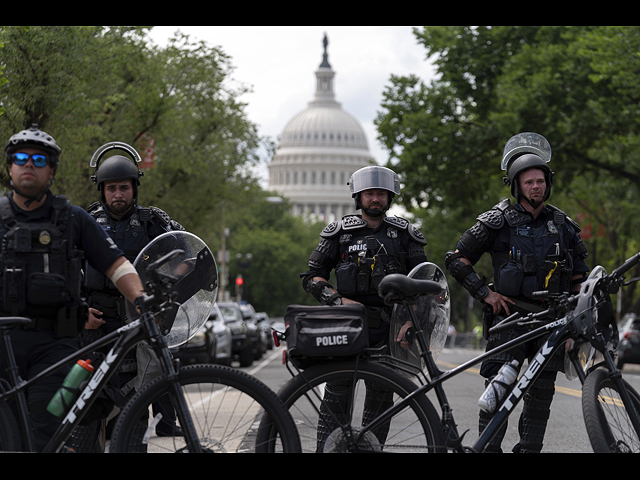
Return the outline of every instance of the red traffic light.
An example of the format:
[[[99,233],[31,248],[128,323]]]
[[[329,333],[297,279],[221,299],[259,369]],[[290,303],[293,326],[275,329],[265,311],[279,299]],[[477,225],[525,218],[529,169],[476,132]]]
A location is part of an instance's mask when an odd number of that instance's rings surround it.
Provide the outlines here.
[[[237,286],[242,286],[243,284],[243,279],[242,275],[237,275],[235,282]]]

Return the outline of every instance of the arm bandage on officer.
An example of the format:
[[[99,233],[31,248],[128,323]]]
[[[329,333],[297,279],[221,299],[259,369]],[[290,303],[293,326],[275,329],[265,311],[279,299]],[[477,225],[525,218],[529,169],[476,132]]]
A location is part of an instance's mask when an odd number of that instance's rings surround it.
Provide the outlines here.
[[[131,274],[138,274],[138,273],[134,266],[130,262],[130,261],[126,259],[121,265],[117,267],[113,274],[111,275],[110,279],[115,285],[119,279],[126,275]]]

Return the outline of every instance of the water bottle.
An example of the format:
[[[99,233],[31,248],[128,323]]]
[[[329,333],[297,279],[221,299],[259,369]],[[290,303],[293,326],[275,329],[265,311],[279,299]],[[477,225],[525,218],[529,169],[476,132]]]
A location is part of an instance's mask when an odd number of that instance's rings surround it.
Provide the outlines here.
[[[91,364],[91,360],[86,360],[78,360],[76,364],[72,367],[69,373],[63,382],[62,386],[53,397],[47,408],[48,411],[57,417],[62,417],[75,400],[80,393],[78,387],[80,383],[89,378],[95,369]]]
[[[504,397],[504,395],[510,384],[514,382],[519,371],[519,364],[517,360],[513,360],[511,363],[503,365],[503,366],[498,373],[490,383],[478,401],[478,403],[481,409],[489,413],[494,412],[499,403]]]

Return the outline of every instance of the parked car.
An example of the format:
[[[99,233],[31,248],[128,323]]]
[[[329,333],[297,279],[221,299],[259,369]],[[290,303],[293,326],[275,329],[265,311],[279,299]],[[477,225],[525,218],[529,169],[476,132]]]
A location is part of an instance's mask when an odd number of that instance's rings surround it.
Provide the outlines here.
[[[270,320],[268,316],[265,312],[259,312],[254,316],[256,316],[258,327],[263,330],[266,337],[266,347],[268,351],[274,348],[274,343],[271,328],[271,324]]]
[[[193,337],[185,343],[181,345],[175,350],[173,350],[173,355],[181,360],[182,363],[187,364],[197,363],[202,364],[212,363],[216,355],[216,337],[212,329],[212,323],[207,321]]]
[[[256,328],[247,324],[243,318],[242,312],[237,302],[219,302],[218,306],[223,316],[226,323],[230,328],[232,333],[232,351],[233,355],[238,357],[241,367],[249,367],[253,362],[255,354],[256,334]]]
[[[216,340],[215,359],[215,363],[225,365],[231,365],[232,357],[232,342],[233,342],[231,329],[225,321],[221,311],[217,304],[214,304],[209,320],[212,325],[212,329],[211,329]]]
[[[625,315],[621,321],[622,326],[619,331],[620,341],[617,350],[617,366],[621,369],[625,363],[640,364],[640,317],[633,313]]]
[[[258,325],[258,321],[254,307],[250,304],[240,304],[243,317],[254,339],[254,359],[258,360],[263,356],[267,349],[267,336],[265,331]]]

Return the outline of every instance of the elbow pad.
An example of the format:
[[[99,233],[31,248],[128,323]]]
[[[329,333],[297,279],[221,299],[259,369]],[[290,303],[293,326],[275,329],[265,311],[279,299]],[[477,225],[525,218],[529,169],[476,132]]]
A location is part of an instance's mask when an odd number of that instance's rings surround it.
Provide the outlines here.
[[[472,295],[475,299],[480,300],[484,299],[489,293],[485,278],[479,277],[472,266],[464,263],[460,260],[462,253],[450,251],[445,254],[445,266],[456,281]]]
[[[322,281],[315,281],[311,275],[307,275],[303,277],[303,287],[306,292],[310,294],[323,305],[340,305],[342,296],[338,293],[332,290],[333,287],[328,282]]]

